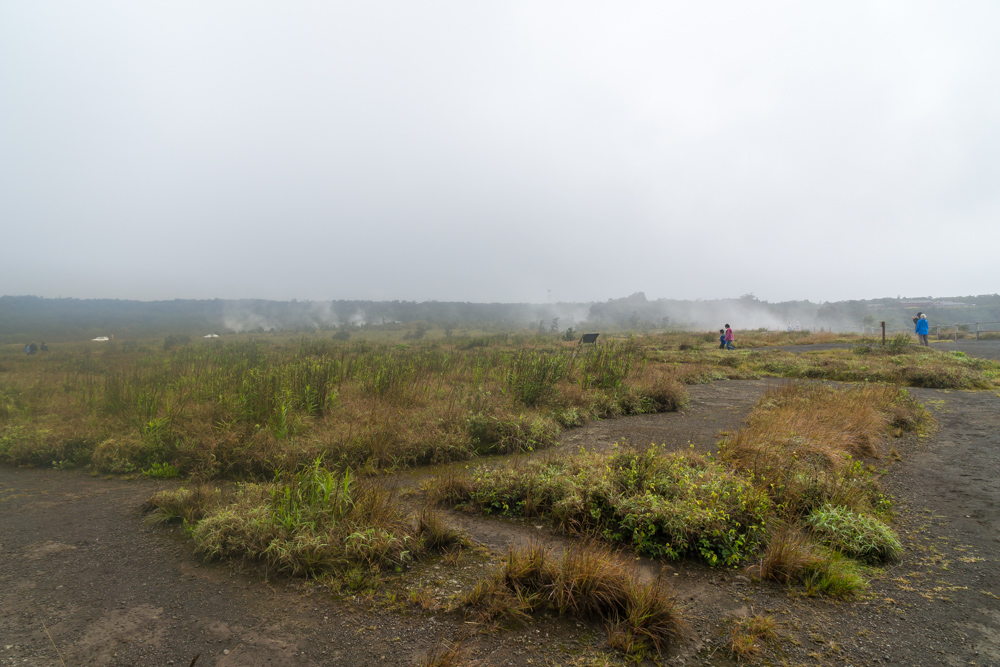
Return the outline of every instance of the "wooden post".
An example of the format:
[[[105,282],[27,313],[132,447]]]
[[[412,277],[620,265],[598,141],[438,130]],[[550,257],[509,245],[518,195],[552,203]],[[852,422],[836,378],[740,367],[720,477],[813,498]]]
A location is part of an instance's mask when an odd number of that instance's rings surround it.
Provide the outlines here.
[[[980,326],[979,328],[980,323],[978,322],[976,322],[976,338],[977,342],[980,338],[979,336]]]
[[[882,345],[885,346],[886,340],[886,328],[885,321],[881,321],[880,323],[882,332]]]

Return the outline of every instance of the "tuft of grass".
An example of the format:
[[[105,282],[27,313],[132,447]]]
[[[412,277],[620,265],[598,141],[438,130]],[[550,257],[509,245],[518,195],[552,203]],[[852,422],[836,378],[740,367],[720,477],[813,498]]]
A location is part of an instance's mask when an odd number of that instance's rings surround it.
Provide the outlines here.
[[[454,641],[442,640],[437,644],[422,658],[415,663],[419,667],[474,667],[481,664],[478,660],[470,660],[471,650],[460,641]]]
[[[510,549],[501,565],[481,581],[465,598],[464,604],[474,612],[478,621],[493,624],[507,622],[525,622],[533,612],[549,609],[565,615],[604,622],[614,646],[631,654],[653,651],[660,654],[686,631],[680,607],[662,579],[642,583],[633,568],[615,554],[594,544],[588,543],[567,550],[559,557],[539,545]]]
[[[157,525],[174,522],[180,522],[193,526],[224,502],[225,494],[220,488],[202,484],[192,487],[157,492],[147,500],[144,509],[146,513],[145,522],[151,525]]]
[[[847,597],[864,588],[866,584],[853,561],[844,558],[838,554],[828,552],[815,543],[798,526],[784,525],[775,530],[758,563],[748,568],[748,574],[788,585],[801,584],[809,595],[827,595],[835,597]]]
[[[785,506],[790,515],[805,514],[828,502],[852,507],[862,511],[872,508],[879,495],[871,473],[859,462],[864,458],[882,456],[882,444],[895,432],[918,430],[931,420],[927,412],[903,390],[895,386],[869,385],[839,389],[826,386],[793,383],[769,391],[752,411],[741,428],[720,442],[720,456],[729,466],[750,476],[769,492],[776,503]]]
[[[730,627],[729,638],[727,645],[731,654],[740,663],[757,658],[762,652],[763,648],[777,640],[776,625],[775,619],[771,616],[755,615],[734,620]]]
[[[772,529],[772,534],[764,550],[758,563],[748,568],[748,573],[763,579],[785,584],[802,582],[813,572],[822,568],[823,558],[818,554],[814,544],[802,530],[794,525],[780,524]]]
[[[468,546],[469,542],[467,538],[457,531],[448,526],[441,518],[438,512],[429,507],[424,507],[419,514],[417,523],[416,534],[421,540],[424,547],[431,551],[440,552],[446,551],[453,547],[459,547]]]

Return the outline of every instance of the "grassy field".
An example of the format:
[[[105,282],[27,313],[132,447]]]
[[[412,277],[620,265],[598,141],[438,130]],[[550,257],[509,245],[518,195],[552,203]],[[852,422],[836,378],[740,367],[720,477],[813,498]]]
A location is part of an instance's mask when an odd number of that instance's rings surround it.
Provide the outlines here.
[[[617,646],[659,651],[684,625],[673,602],[659,588],[642,585],[601,544],[660,558],[693,558],[713,566],[748,567],[754,576],[802,586],[809,592],[845,596],[864,585],[859,568],[894,561],[901,549],[890,527],[891,500],[882,494],[873,462],[892,455],[891,439],[926,428],[928,417],[903,386],[985,389],[1000,387],[1000,364],[918,346],[900,335],[884,346],[872,339],[808,333],[738,332],[736,351],[718,350],[714,334],[677,333],[623,338],[585,347],[544,334],[457,336],[376,331],[374,337],[253,335],[191,341],[183,338],[52,345],[50,351],[28,357],[15,345],[0,349],[0,460],[14,465],[84,467],[96,474],[194,478],[191,484],[150,498],[150,522],[180,521],[206,557],[251,560],[286,575],[324,577],[354,591],[423,557],[464,543],[428,508],[416,514],[380,482],[382,472],[459,460],[481,460],[469,473],[446,475],[435,484],[434,500],[499,515],[540,517],[575,535],[587,535],[591,550],[563,557],[542,551],[516,551],[461,602],[475,618],[501,622],[504,609],[517,618],[547,606],[605,620]],[[543,450],[557,442],[561,432],[592,420],[682,409],[688,384],[771,376],[857,383],[847,388],[811,383],[792,384],[766,394],[739,430],[722,440],[717,457],[682,451],[673,443],[639,449],[533,456],[516,465],[490,455]],[[577,599],[565,582],[591,579],[599,599]],[[832,350],[791,353],[774,347],[817,342],[845,344]]]
[[[19,345],[0,349],[0,460],[10,464],[89,469],[94,475],[190,477],[190,482],[150,498],[149,522],[180,522],[205,557],[253,561],[273,572],[322,580],[335,590],[369,591],[429,555],[453,553],[469,544],[428,507],[414,509],[381,481],[394,470],[477,458],[470,470],[438,477],[428,500],[491,514],[540,518],[585,541],[562,556],[537,546],[512,552],[453,604],[479,623],[523,622],[541,608],[605,622],[611,645],[635,656],[660,651],[684,631],[683,610],[660,583],[642,583],[627,560],[607,549],[624,549],[659,559],[693,559],[718,567],[743,567],[752,576],[798,586],[811,594],[846,596],[864,587],[863,569],[897,560],[900,545],[890,526],[892,501],[880,491],[878,462],[895,455],[891,439],[928,428],[929,417],[906,393],[904,386],[989,389],[1000,387],[1000,364],[918,346],[902,335],[883,346],[873,339],[801,332],[737,332],[738,351],[718,350],[714,334],[675,333],[623,338],[585,347],[546,334],[446,336],[429,331],[416,338],[408,332],[374,332],[373,337],[255,335],[191,341],[184,338],[52,345],[50,351],[27,357]],[[641,448],[544,454],[563,432],[592,420],[682,409],[688,384],[771,376],[849,382],[849,387],[808,382],[785,385],[765,395],[738,430],[724,437],[715,456],[697,454],[670,443]],[[842,342],[837,349],[792,353],[777,346]],[[760,627],[734,627],[734,643],[765,633],[766,618]],[[518,462],[496,455],[541,451]]]
[[[1000,367],[994,362],[913,346],[905,335],[883,347],[872,339],[854,338],[846,348],[798,354],[772,348],[776,345],[829,339],[834,334],[741,332],[737,351],[717,350],[712,335],[679,333],[614,340],[585,348],[550,335],[522,334],[404,340],[407,333],[373,332],[378,339],[341,341],[319,336],[290,338],[276,335],[193,341],[159,340],[52,345],[51,351],[27,357],[16,345],[0,349],[0,459],[20,465],[89,466],[103,473],[165,475],[196,473],[202,477],[271,478],[280,469],[294,469],[322,456],[328,465],[374,471],[546,447],[557,440],[560,431],[594,419],[677,409],[685,400],[684,384],[768,376],[932,387],[986,389],[1000,386]]]
[[[683,401],[684,389],[669,366],[649,362],[639,341],[627,339],[585,349],[550,338],[495,335],[436,342],[395,343],[271,337],[156,346],[134,342],[53,346],[50,352],[28,357],[9,347],[0,359],[0,458],[18,464],[69,466],[89,465],[100,472],[165,476],[188,472],[208,477],[269,478],[323,456],[328,465],[372,471],[468,458],[482,454],[530,450],[551,445],[562,428],[576,426],[591,419],[677,409]]]

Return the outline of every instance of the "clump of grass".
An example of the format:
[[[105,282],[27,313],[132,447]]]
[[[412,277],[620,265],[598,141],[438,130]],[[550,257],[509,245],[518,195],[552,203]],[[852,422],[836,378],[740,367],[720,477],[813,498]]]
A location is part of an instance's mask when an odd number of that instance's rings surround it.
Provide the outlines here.
[[[878,338],[864,337],[855,340],[852,345],[851,350],[855,355],[892,355],[907,354],[914,351],[911,338],[908,334],[903,333],[899,333],[895,335],[884,344]]]
[[[815,510],[807,517],[806,522],[822,542],[848,556],[872,563],[898,562],[903,548],[891,529],[875,517],[866,514],[856,513],[845,507],[840,507],[827,504]]]
[[[466,537],[446,524],[441,518],[439,513],[428,507],[424,507],[419,514],[417,523],[416,534],[421,540],[424,547],[432,551],[439,552],[445,551],[453,547],[460,547],[468,546],[469,542]]]
[[[822,569],[823,559],[816,550],[815,545],[803,531],[795,525],[778,524],[772,528],[772,534],[758,563],[748,568],[748,573],[763,579],[785,584],[802,582],[813,572]]]
[[[866,587],[866,583],[859,571],[856,561],[842,557],[834,553],[824,560],[821,568],[809,572],[803,582],[807,594],[812,596],[821,595],[842,598],[849,597],[862,590]]]
[[[802,585],[809,595],[823,594],[835,597],[846,597],[865,587],[865,581],[860,575],[854,562],[823,549],[797,526],[789,524],[777,524],[771,537],[758,563],[748,568],[748,573],[764,580],[769,580],[788,585],[795,584]]]
[[[776,622],[772,616],[755,615],[737,619],[731,624],[729,639],[727,643],[730,653],[739,663],[757,658],[765,646],[776,641],[777,635],[775,630]]]
[[[567,373],[570,358],[554,355],[549,355],[533,350],[527,350],[511,355],[502,371],[504,382],[507,388],[526,406],[534,406],[551,398],[557,391],[557,384]]]
[[[537,545],[510,549],[501,565],[481,581],[465,598],[464,604],[472,610],[479,621],[494,624],[504,622],[525,622],[532,613],[545,609],[579,618],[604,621],[614,646],[636,655],[650,650],[660,653],[681,636],[686,628],[679,605],[662,580],[642,583],[633,569],[613,553],[593,544],[585,544],[565,551],[559,558],[552,551]]]
[[[444,640],[437,644],[422,658],[415,663],[419,667],[474,667],[481,664],[478,660],[470,660],[471,650],[460,641],[453,642]]]
[[[755,544],[772,506],[766,494],[740,475],[726,471],[722,466],[698,454],[669,454],[654,446],[642,451],[626,450],[609,453],[584,452],[569,458],[526,461],[514,466],[481,466],[468,476],[454,475],[442,480],[437,489],[437,499],[457,504],[463,502],[489,513],[546,517],[570,532],[587,532],[627,546],[649,556],[675,558],[693,555],[711,564],[738,563]]]
[[[531,418],[524,415],[513,416],[478,414],[472,414],[467,417],[466,426],[473,449],[480,454],[491,453],[505,454],[533,450],[546,447],[554,443],[560,429],[553,420],[542,417]]]
[[[145,523],[156,525],[174,522],[181,522],[193,526],[223,502],[226,496],[220,488],[203,484],[192,487],[157,492],[147,500],[144,509],[146,513]]]

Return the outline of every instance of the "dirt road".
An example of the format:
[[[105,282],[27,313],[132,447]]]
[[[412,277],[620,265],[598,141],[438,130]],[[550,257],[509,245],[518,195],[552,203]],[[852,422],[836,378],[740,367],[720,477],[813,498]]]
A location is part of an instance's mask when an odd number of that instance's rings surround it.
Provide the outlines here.
[[[338,600],[299,581],[265,581],[261,573],[201,562],[177,530],[144,528],[140,505],[164,483],[97,479],[79,471],[27,470],[0,466],[0,665],[187,665],[200,653],[198,666],[414,664],[442,638],[464,637],[474,656],[494,665],[585,664],[603,649],[601,628],[564,619],[544,618],[526,629],[498,634],[477,633],[458,613],[389,611],[380,600]],[[671,664],[732,664],[723,647],[727,620],[749,613],[770,613],[778,620],[781,640],[775,656],[792,664],[1000,665],[1000,526],[995,518],[1000,496],[1000,397],[996,393],[914,390],[940,423],[934,436],[899,445],[903,462],[889,463],[886,480],[898,503],[897,525],[907,549],[901,565],[874,572],[869,590],[858,600],[846,602],[807,598],[776,585],[751,583],[737,571],[714,570],[692,563],[645,564],[652,568],[664,567],[690,609],[693,638],[666,657]],[[769,383],[760,380],[691,387],[692,405],[684,412],[596,423],[566,434],[563,448],[604,447],[624,438],[638,444],[653,442],[712,449],[719,431],[735,427]],[[494,548],[531,537],[559,541],[545,528],[453,515],[476,539]],[[474,573],[481,564],[466,562],[453,566],[427,565],[443,590]]]

